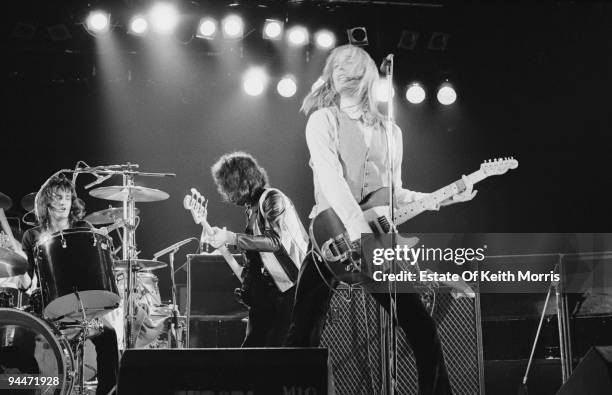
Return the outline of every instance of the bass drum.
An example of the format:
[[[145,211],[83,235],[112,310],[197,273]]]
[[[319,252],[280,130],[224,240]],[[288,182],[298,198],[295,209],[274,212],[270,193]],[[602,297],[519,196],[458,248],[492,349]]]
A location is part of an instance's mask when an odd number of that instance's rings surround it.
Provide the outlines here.
[[[34,374],[42,378],[57,378],[57,385],[49,385],[35,389],[19,391],[20,394],[54,394],[59,395],[70,394],[74,385],[75,365],[73,354],[67,340],[61,335],[57,329],[45,321],[33,315],[17,309],[5,308],[0,308],[0,374]]]

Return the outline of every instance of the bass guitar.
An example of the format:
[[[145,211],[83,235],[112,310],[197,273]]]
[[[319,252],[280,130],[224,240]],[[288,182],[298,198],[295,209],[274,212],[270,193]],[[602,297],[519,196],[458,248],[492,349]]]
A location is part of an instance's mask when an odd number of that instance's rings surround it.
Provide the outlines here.
[[[193,218],[194,222],[201,225],[205,234],[209,235],[213,233],[213,231],[207,220],[207,199],[194,188],[191,188],[191,194],[184,196],[183,205],[186,210],[189,210]],[[230,267],[233,272],[242,283],[242,272],[243,268],[236,260],[230,251],[224,246],[220,246],[216,251],[221,254]]]

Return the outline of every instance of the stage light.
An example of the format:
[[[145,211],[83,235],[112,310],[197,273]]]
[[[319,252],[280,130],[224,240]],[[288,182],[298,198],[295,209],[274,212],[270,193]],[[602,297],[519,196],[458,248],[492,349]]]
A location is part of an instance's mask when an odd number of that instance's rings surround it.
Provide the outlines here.
[[[257,96],[262,94],[265,89],[266,84],[268,79],[267,75],[263,69],[259,68],[251,68],[245,72],[243,79],[243,88],[246,93],[251,96]]]
[[[138,16],[135,16],[130,20],[128,33],[132,34],[137,35],[145,35],[148,30],[148,22],[145,17],[141,15],[136,15]]]
[[[243,33],[244,26],[242,18],[236,15],[230,15],[223,19],[222,26],[224,37],[234,39],[242,37]]]
[[[409,85],[406,91],[406,98],[409,102],[413,104],[417,104],[421,103],[425,100],[426,96],[426,92],[420,84],[415,82]]]
[[[319,48],[325,49],[329,49],[335,45],[335,37],[333,33],[327,30],[322,30],[318,32],[317,32],[315,36],[315,40],[316,44]]]
[[[89,13],[89,14],[86,20],[86,27],[89,32],[96,34],[107,33],[110,29],[110,14],[103,11],[97,10]]]
[[[446,33],[437,32],[433,32],[428,43],[428,49],[436,51],[444,51],[447,47],[450,35]]]
[[[368,40],[367,31],[365,27],[356,27],[349,29],[347,29],[347,33],[350,45],[361,46],[365,46],[369,44]]]
[[[376,97],[379,102],[387,102],[388,100],[388,84],[386,78],[380,78],[376,85]],[[395,90],[392,86],[391,95],[392,99],[393,98],[395,94]]]
[[[208,18],[201,18],[196,35],[198,37],[208,39],[212,39],[215,37],[217,29],[217,24],[215,20],[211,18],[207,17]]]
[[[300,46],[308,44],[308,32],[306,28],[301,26],[295,26],[288,30],[288,40],[290,44],[296,46]]]
[[[419,32],[413,31],[403,30],[399,41],[397,46],[401,49],[408,50],[414,50],[417,44],[419,36]]]
[[[271,19],[266,19],[263,30],[263,38],[271,40],[279,40],[282,38],[283,26],[283,22],[277,20]]]
[[[163,34],[170,34],[174,29],[177,25],[179,21],[179,17],[177,9],[172,5],[168,3],[159,3],[154,5],[150,13],[150,19],[152,27],[156,32]]]
[[[280,95],[287,98],[294,96],[297,90],[297,86],[294,78],[290,76],[285,76],[278,82],[277,86],[277,90]]]
[[[456,100],[457,96],[456,92],[450,83],[444,82],[440,87],[437,93],[437,98],[439,102],[443,105],[449,105],[453,104]]]

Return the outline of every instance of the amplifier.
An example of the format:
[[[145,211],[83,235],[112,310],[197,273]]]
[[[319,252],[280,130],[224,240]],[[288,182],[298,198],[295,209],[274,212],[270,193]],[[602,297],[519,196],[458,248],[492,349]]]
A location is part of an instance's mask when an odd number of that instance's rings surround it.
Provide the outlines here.
[[[330,362],[337,395],[377,395],[387,393],[386,363],[383,359],[386,337],[381,323],[389,317],[373,298],[360,288],[353,288],[350,297],[347,288],[339,287],[332,298],[326,326],[322,338],[322,345],[328,347],[330,355]],[[455,300],[446,290],[438,290],[436,294],[433,316],[438,328],[453,394],[471,395],[484,393],[484,385],[481,330],[480,321],[479,294],[473,299],[463,298]],[[398,344],[396,388],[395,393],[404,395],[417,394],[417,373],[414,358],[402,330],[398,329]]]
[[[249,315],[247,307],[238,302],[234,293],[235,289],[241,286],[240,280],[234,274],[222,256],[214,254],[188,254],[186,268],[187,276],[186,299],[185,307],[187,320],[187,343],[190,347],[209,346],[240,347],[241,341],[236,343],[235,336],[226,337],[228,330],[232,333],[239,327],[245,325],[240,321]],[[235,259],[241,264],[243,263],[243,256],[239,254],[234,254]],[[193,329],[200,332],[194,334],[194,341],[191,340]],[[238,321],[232,324],[225,325],[225,321]],[[213,337],[220,342],[211,343]],[[241,337],[245,337],[243,331]]]

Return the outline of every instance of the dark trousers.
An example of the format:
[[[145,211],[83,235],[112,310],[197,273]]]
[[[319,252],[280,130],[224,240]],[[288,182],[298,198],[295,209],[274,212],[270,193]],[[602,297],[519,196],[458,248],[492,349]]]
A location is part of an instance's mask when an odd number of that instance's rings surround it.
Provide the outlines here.
[[[423,305],[418,294],[414,293],[402,293],[396,295],[397,317],[397,323],[403,330],[415,356],[418,371],[419,395],[434,395],[452,394],[445,365],[440,341],[435,324]],[[320,341],[331,299],[332,291],[325,281],[333,288],[337,287],[338,283],[320,261],[310,253],[302,265],[299,275],[291,323],[285,343],[289,347],[317,347]],[[391,296],[386,293],[379,293],[369,292],[372,296],[385,310],[389,310]],[[317,263],[321,271],[317,270]]]
[[[116,332],[112,329],[106,328],[101,334],[91,339],[96,349],[97,377],[98,382],[96,392],[97,395],[105,395],[109,393],[117,383],[119,364],[119,356]]]
[[[288,290],[283,293],[280,292],[269,276],[259,273],[253,274],[245,281],[249,281],[248,299],[249,305],[249,315],[245,338],[241,347],[278,347],[282,346],[288,330],[291,318],[291,311],[294,299],[295,291],[295,287]]]

